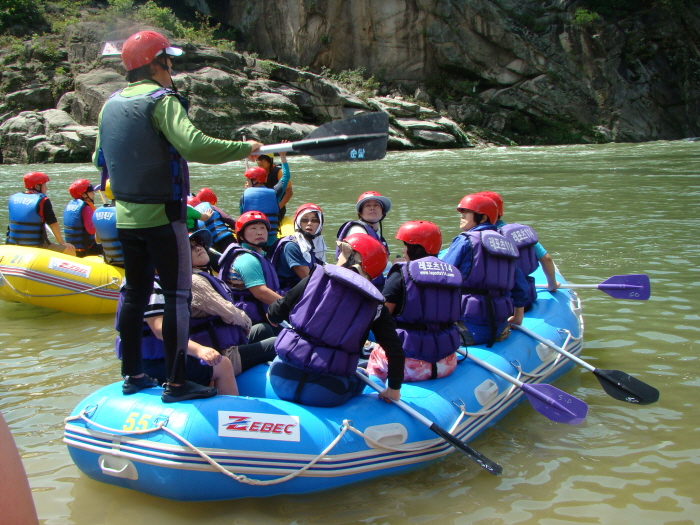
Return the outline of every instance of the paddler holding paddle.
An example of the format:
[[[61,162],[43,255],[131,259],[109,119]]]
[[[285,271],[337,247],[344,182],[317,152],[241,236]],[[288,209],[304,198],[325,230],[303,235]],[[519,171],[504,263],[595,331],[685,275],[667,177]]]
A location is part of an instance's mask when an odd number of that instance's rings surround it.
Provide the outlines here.
[[[171,46],[165,37],[155,31],[141,31],[128,38],[122,47],[121,58],[127,72],[128,86],[109,97],[101,112],[94,164],[108,171],[116,204],[118,237],[122,247],[126,280],[126,291],[118,328],[122,343],[123,394],[132,394],[156,384],[144,372],[141,348],[143,314],[148,302],[157,269],[165,300],[162,329],[165,352],[167,385],[162,397],[170,401],[210,397],[217,394],[216,389],[199,385],[186,380],[185,360],[190,312],[189,303],[191,283],[191,253],[185,221],[186,198],[189,192],[187,161],[216,164],[242,159],[255,153],[262,144],[256,141],[238,142],[213,138],[196,129],[187,116],[187,102],[175,89],[171,76],[172,58],[183,54],[183,50]]]
[[[495,225],[498,215],[497,203],[485,195],[472,194],[464,197],[457,208],[461,216],[460,224],[461,234],[457,236],[441,259],[459,269],[462,275],[462,316],[458,325],[465,346],[485,344],[490,347],[496,342],[505,340],[509,334],[509,323],[521,324],[524,314],[524,307],[528,301],[528,288],[523,274],[516,266],[515,260],[520,256],[515,244],[498,232]]]
[[[536,232],[529,226],[516,223],[509,224],[502,220],[504,212],[504,206],[502,198],[498,193],[489,191],[478,192],[488,197],[496,202],[498,209],[498,221],[494,224],[498,227],[498,231],[515,243],[519,251],[520,257],[516,260],[516,264],[523,273],[529,285],[529,301],[525,307],[525,311],[529,310],[537,299],[537,294],[534,278],[530,275],[541,265],[547,280],[547,290],[553,292],[559,288],[561,284],[556,279],[554,262],[544,247],[540,244]]]

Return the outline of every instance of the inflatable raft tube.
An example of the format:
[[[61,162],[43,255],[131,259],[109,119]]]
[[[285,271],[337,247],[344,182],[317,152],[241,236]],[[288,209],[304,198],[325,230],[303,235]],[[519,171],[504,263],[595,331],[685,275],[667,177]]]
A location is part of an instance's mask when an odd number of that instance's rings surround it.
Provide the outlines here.
[[[95,480],[169,499],[185,501],[218,500],[316,492],[422,467],[455,451],[450,445],[397,407],[378,401],[376,393],[370,388],[340,407],[326,408],[303,406],[278,399],[270,387],[267,365],[260,365],[236,377],[241,394],[165,405],[160,401],[161,388],[152,388],[131,396],[122,395],[119,382],[102,388],[81,402],[66,421],[64,439],[72,458],[81,471]],[[521,390],[466,359],[447,378],[404,384],[401,390],[403,401],[463,441],[470,441],[501,419],[524,398]],[[515,332],[489,350],[482,346],[469,347],[470,353],[526,383],[552,383],[575,365],[521,332]],[[553,293],[540,292],[537,304],[526,316],[524,325],[578,356],[582,348],[583,324],[578,297],[570,290]]]
[[[49,250],[13,245],[0,245],[0,298],[7,301],[20,302],[71,313],[86,314],[112,314],[116,312],[119,290],[124,274],[123,269],[106,264],[101,257],[78,258]]]

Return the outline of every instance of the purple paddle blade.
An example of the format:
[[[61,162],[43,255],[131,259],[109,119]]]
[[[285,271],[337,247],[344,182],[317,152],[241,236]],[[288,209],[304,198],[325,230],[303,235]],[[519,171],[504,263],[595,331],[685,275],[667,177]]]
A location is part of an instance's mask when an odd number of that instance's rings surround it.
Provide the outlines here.
[[[644,274],[633,274],[631,275],[625,275],[613,276],[599,284],[597,288],[614,298],[622,299],[643,300],[648,300],[651,294],[650,283],[649,277]]]
[[[585,402],[577,398],[566,393],[559,389],[548,384],[523,384],[521,388],[527,397],[534,409],[551,420],[557,422],[572,424],[577,424],[582,422],[586,418],[588,406]]]

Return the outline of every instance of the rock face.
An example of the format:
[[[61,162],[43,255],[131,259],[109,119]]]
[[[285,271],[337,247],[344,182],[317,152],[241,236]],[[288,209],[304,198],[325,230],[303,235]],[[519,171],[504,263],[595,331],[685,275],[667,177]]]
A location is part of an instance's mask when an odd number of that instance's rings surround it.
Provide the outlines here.
[[[171,39],[174,45],[180,45],[185,51],[172,80],[179,91],[190,103],[189,114],[195,126],[211,136],[227,139],[256,139],[266,143],[301,139],[322,123],[370,111],[387,111],[392,123],[390,147],[401,149],[471,146],[468,137],[455,122],[443,117],[433,109],[388,98],[365,100],[321,76],[279,64],[209,47],[201,47]],[[109,95],[127,85],[119,57],[96,60],[102,42],[116,36],[96,33],[98,29],[92,24],[71,28],[66,34],[67,59],[61,67],[74,73],[72,88],[55,97],[51,86],[14,84],[21,88],[7,94],[1,107],[7,110],[0,128],[0,149],[4,163],[51,162],[88,162],[94,149],[100,110]],[[4,77],[0,86],[9,86],[13,77]],[[20,111],[29,107],[36,111]]]
[[[696,2],[675,2],[683,7],[673,7],[671,2],[643,2],[631,10],[617,9],[616,18],[582,21],[575,18],[576,11],[587,2],[567,0],[471,0],[463,3],[450,0],[270,0],[263,3],[228,1],[220,17],[235,27],[260,54],[290,64],[338,71],[365,67],[368,72],[405,86],[428,85],[428,91],[447,93],[451,100],[433,101],[438,109],[443,105],[451,118],[464,126],[481,126],[497,133],[505,133],[519,143],[584,141],[589,140],[642,141],[700,136],[700,5]]]
[[[0,134],[2,138],[2,151],[5,163],[85,162],[89,162],[95,147],[97,131],[95,126],[83,126],[74,121],[69,114],[61,110],[52,109],[41,111],[23,111],[17,116],[6,120],[0,127]]]

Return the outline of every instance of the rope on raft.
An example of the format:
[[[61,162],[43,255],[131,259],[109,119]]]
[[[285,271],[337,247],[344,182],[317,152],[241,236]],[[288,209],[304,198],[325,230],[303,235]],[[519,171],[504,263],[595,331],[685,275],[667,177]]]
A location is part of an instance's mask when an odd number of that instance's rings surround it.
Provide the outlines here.
[[[19,295],[32,298],[42,298],[61,297],[77,295],[91,292],[103,288],[120,284],[119,283],[120,279],[112,276],[111,282],[81,291],[61,294],[48,294],[44,295],[23,293],[15,288],[0,269],[0,280],[4,280],[13,291]]]
[[[329,454],[347,432],[351,431],[363,438],[377,448],[398,452],[414,452],[428,449],[443,441],[441,438],[429,440],[427,444],[416,447],[389,446],[376,441],[354,427],[351,420],[343,420],[338,435],[322,452],[303,467],[285,476],[269,480],[262,480],[250,478],[244,475],[231,472],[203,451],[176,432],[166,427],[168,420],[161,421],[154,427],[149,429],[129,431],[114,429],[100,424],[91,420],[86,414],[87,408],[79,414],[65,418],[64,423],[80,419],[103,430],[119,435],[142,435],[163,430],[198,455],[218,471],[227,476],[239,482],[251,485],[266,486],[286,482],[300,475]],[[466,412],[462,411],[449,431],[452,434],[458,426]]]

